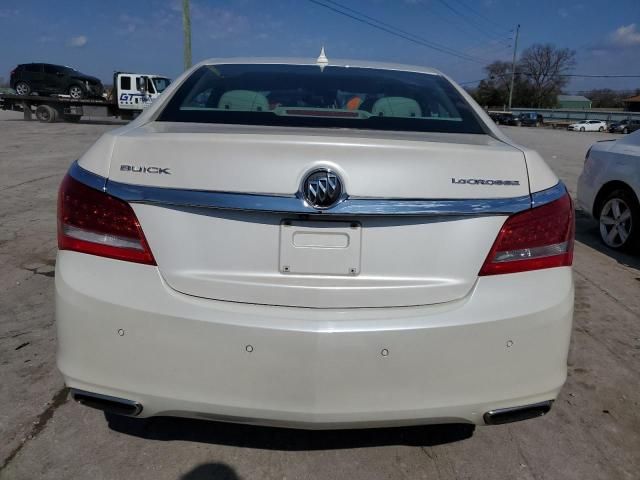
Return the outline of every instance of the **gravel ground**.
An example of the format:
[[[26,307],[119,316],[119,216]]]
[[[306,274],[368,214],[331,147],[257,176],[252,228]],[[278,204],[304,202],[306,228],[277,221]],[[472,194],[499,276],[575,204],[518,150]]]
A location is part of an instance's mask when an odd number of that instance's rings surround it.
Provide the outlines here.
[[[611,252],[600,246],[595,226],[585,215],[578,216],[575,262],[576,310],[567,384],[550,415],[537,420],[495,427],[442,426],[359,431],[309,432],[163,418],[147,421],[112,418],[69,401],[54,363],[56,339],[53,324],[53,267],[55,260],[55,191],[67,167],[103,132],[115,127],[112,123],[48,124],[22,122],[20,113],[0,112],[0,389],[0,479],[66,478],[117,479],[269,479],[273,478],[374,479],[414,478],[629,479],[639,479],[640,461],[640,258]],[[559,130],[505,127],[507,134],[522,144],[538,149],[574,194],[585,151],[596,140],[612,137],[608,134],[574,133]]]

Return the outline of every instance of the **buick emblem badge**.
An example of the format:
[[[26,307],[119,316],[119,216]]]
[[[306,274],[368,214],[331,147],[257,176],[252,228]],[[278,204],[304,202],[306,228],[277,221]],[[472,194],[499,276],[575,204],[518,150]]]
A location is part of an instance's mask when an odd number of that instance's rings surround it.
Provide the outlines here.
[[[343,193],[342,181],[338,175],[327,168],[322,168],[311,171],[304,179],[302,186],[302,194],[304,199],[308,205],[316,209],[326,209],[332,207],[342,199]]]

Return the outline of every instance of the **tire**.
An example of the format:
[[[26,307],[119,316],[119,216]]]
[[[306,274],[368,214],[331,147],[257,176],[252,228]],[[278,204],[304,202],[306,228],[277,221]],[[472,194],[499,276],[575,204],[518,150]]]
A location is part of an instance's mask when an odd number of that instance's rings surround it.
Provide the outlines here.
[[[45,123],[54,123],[57,119],[57,111],[51,107],[47,105],[39,105],[36,110],[36,117],[38,121]]]
[[[585,132],[585,128],[583,127],[581,127],[580,130],[580,132]]]
[[[606,246],[615,250],[633,250],[638,248],[640,236],[640,205],[633,192],[625,188],[620,188],[613,191],[606,196],[602,202],[602,206],[599,210],[598,215],[599,226],[601,239]]]
[[[17,82],[15,86],[15,90],[17,95],[29,95],[31,92],[31,88],[26,82],[20,81],[21,82]]]
[[[73,85],[69,87],[68,93],[71,98],[77,100],[83,98],[84,94],[84,91],[81,86],[77,85]]]
[[[604,132],[604,127],[600,127],[598,131],[600,132]]]
[[[623,134],[628,134],[629,132],[629,130],[626,126],[622,131]]]

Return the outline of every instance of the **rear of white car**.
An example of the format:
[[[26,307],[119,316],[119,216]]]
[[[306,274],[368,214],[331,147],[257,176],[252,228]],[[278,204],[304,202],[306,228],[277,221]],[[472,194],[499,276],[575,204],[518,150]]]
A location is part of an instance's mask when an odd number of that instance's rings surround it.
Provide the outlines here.
[[[77,401],[132,416],[177,415],[219,420],[310,428],[356,427],[460,421],[482,424],[517,420],[545,414],[564,383],[573,305],[573,209],[568,193],[537,155],[511,143],[463,91],[439,73],[421,68],[339,62],[328,66],[289,61],[206,61],[176,81],[161,99],[132,124],[106,135],[71,168],[60,190],[56,303],[59,345],[58,364]]]

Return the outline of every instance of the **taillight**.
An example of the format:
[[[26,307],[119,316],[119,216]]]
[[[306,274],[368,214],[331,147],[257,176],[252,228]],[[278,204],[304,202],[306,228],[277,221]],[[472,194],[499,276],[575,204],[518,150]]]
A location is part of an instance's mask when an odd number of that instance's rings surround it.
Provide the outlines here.
[[[156,264],[134,212],[129,204],[108,194],[87,186],[67,175],[60,186],[58,201],[58,249],[69,250],[127,261],[152,265]]]
[[[533,270],[565,266],[570,266],[573,260],[574,222],[573,205],[568,193],[559,199],[539,207],[512,215],[504,223],[479,273],[480,276],[521,272]]]

